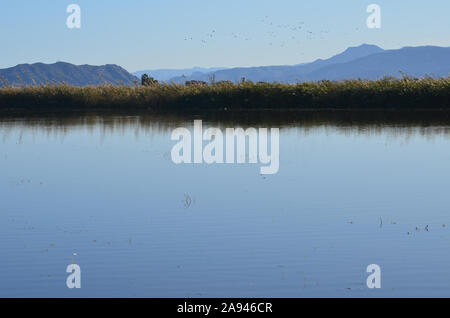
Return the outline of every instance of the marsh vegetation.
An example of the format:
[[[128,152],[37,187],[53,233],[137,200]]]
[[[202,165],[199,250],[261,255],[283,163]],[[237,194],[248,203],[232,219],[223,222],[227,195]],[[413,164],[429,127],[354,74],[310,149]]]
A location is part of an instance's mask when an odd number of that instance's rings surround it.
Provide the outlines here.
[[[122,110],[126,111],[131,109],[175,112],[191,110],[226,110],[301,110],[310,109],[315,110],[324,109],[373,110],[398,109],[402,110],[421,109],[450,109],[450,77],[437,79],[429,77],[421,78],[406,77],[400,78],[386,78],[375,81],[358,80],[307,82],[295,84],[242,82],[237,84],[226,82],[198,85],[192,84],[188,85],[159,83],[155,81],[148,85],[122,86],[107,85],[76,87],[65,84],[51,85],[52,84],[17,87],[11,87],[4,84],[0,91],[0,110],[13,110],[17,109],[32,110]]]

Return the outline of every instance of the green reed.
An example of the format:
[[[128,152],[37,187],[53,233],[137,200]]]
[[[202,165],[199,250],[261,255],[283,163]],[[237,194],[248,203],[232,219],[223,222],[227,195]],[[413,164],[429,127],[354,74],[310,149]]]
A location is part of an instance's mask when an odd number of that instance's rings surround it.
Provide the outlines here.
[[[377,81],[359,80],[307,82],[295,84],[246,82],[235,84],[227,82],[205,85],[156,84],[148,86],[122,86],[106,85],[78,87],[65,84],[52,84],[12,87],[5,82],[0,90],[0,110],[24,109],[29,110],[97,110],[101,109],[122,110],[132,109],[161,111],[230,110],[337,109],[377,110],[390,109],[450,109],[450,77],[437,79],[429,77],[419,78],[402,77],[404,78],[385,78]]]

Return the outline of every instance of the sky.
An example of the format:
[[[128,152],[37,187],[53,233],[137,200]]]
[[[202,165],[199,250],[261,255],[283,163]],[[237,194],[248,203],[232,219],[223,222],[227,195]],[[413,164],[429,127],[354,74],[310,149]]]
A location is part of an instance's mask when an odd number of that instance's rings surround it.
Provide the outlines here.
[[[290,65],[313,61],[318,58],[327,58],[343,51],[348,47],[366,43],[378,45],[386,49],[424,45],[450,46],[450,0],[424,0],[312,0],[308,1],[300,0],[126,0],[20,0],[8,1],[2,0],[0,6],[0,69],[26,63],[63,61],[75,64],[117,64],[130,71],[167,68],[214,67],[240,67],[270,65]],[[365,23],[369,14],[366,10],[369,4],[378,4],[381,9],[381,29],[369,29]],[[65,10],[72,3],[81,7],[81,28],[69,29],[65,23],[69,15]]]

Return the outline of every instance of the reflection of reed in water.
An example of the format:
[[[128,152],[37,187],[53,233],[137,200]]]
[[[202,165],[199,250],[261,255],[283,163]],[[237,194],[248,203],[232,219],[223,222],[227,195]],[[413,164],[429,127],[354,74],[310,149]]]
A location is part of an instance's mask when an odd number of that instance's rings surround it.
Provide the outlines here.
[[[345,135],[368,135],[385,133],[392,137],[399,136],[411,136],[417,134],[424,136],[443,135],[450,135],[450,111],[305,111],[285,111],[267,113],[255,111],[238,112],[226,111],[222,112],[187,113],[177,114],[159,114],[137,113],[124,115],[117,113],[99,114],[94,112],[65,114],[47,114],[41,113],[21,115],[17,114],[0,114],[0,133],[5,139],[12,130],[19,130],[21,135],[25,132],[40,133],[51,135],[65,135],[71,132],[87,129],[92,135],[96,131],[100,131],[102,136],[133,131],[138,138],[140,133],[149,135],[169,133],[176,127],[191,127],[195,119],[202,119],[205,126],[224,128],[231,127],[278,127],[282,129],[291,128],[300,130],[305,134],[313,133],[319,129],[329,129]]]

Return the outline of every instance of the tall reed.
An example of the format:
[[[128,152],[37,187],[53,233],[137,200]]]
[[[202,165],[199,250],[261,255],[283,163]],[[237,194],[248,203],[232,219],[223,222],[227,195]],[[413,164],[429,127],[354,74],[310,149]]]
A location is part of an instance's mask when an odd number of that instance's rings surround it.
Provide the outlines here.
[[[377,81],[357,80],[309,82],[295,84],[243,82],[236,84],[228,82],[220,82],[208,85],[157,84],[148,86],[117,86],[105,84],[97,86],[76,87],[65,84],[53,84],[13,87],[4,82],[0,92],[0,110],[12,110],[16,109],[39,110],[110,109],[115,110],[140,109],[160,111],[205,110],[225,110],[304,109],[450,109],[450,77],[437,79],[429,77],[419,78],[402,77],[404,78],[385,78]]]

